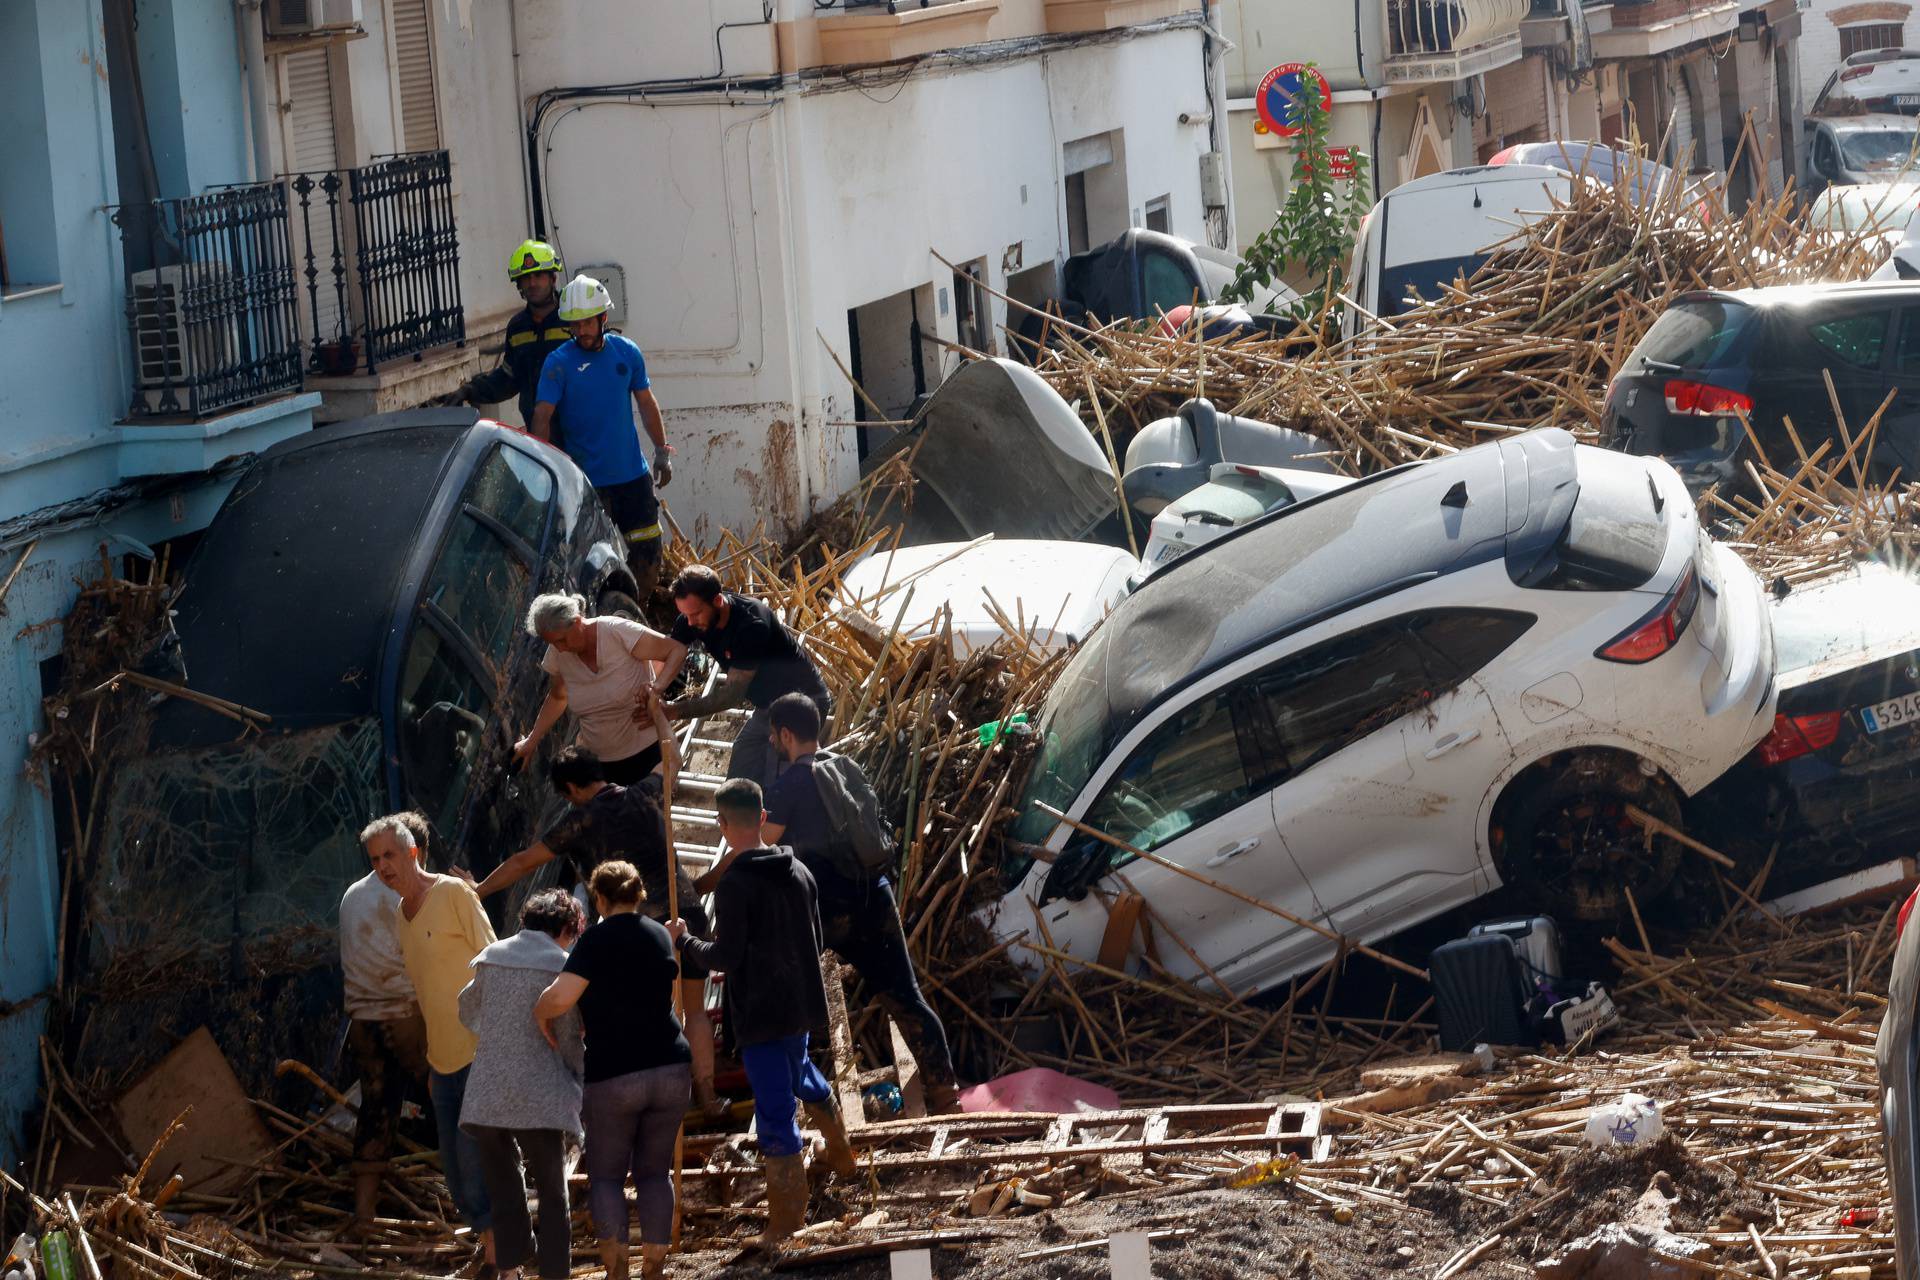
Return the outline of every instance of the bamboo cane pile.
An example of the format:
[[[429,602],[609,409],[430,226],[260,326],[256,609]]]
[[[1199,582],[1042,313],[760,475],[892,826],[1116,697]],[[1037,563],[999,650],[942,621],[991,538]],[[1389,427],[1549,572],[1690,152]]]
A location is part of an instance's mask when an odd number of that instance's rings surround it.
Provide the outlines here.
[[[1496,248],[1479,269],[1418,309],[1352,338],[1336,341],[1337,316],[1312,317],[1299,331],[1274,340],[1200,340],[1190,331],[1167,337],[1124,321],[1089,330],[1052,321],[1051,345],[1035,367],[1068,401],[1078,401],[1090,431],[1104,418],[1124,445],[1134,432],[1193,396],[1207,396],[1224,412],[1295,426],[1326,438],[1355,475],[1457,449],[1517,430],[1559,425],[1589,439],[1599,420],[1608,382],[1627,354],[1676,297],[1687,290],[1865,279],[1886,253],[1870,239],[1834,237],[1809,230],[1792,194],[1757,200],[1738,218],[1716,207],[1708,218],[1677,185],[1652,201],[1637,201],[1626,186],[1581,179],[1563,202],[1541,191],[1541,216]]]

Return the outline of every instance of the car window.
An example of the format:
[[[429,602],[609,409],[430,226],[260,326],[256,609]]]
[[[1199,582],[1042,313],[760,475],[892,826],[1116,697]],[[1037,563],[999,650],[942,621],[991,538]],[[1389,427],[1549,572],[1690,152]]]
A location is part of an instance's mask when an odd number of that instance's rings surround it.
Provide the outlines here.
[[[1828,178],[1837,176],[1836,154],[1831,136],[1825,132],[1816,132],[1813,162],[1817,171]]]
[[[1716,368],[1733,353],[1755,314],[1751,307],[1715,298],[1678,302],[1661,315],[1629,356],[1628,368],[1653,360],[1686,368]]]
[[[513,543],[482,516],[490,516],[537,548],[546,519],[546,505],[551,496],[552,480],[542,467],[514,451],[496,447],[470,483],[438,557],[428,575],[424,599],[440,608],[494,664],[504,662],[530,593],[533,570]]]
[[[1862,368],[1879,368],[1890,316],[1887,311],[1875,311],[1862,314],[1843,316],[1810,325],[1808,332],[1822,348],[1851,365]]]
[[[1530,561],[1509,556],[1509,576],[1516,585],[1533,589],[1576,591],[1638,589],[1652,579],[1667,554],[1669,505],[1659,497],[1645,459],[1605,450],[1583,450],[1578,464],[1579,492],[1549,556]]]
[[[1085,823],[1138,847],[1150,851],[1233,810],[1256,794],[1255,780],[1246,766],[1229,687],[1208,695],[1178,710],[1136,747],[1087,812]],[[1130,855],[1121,855],[1114,865],[1130,860]]]
[[[1155,250],[1148,250],[1141,255],[1142,294],[1147,316],[1197,302],[1204,303],[1209,300],[1203,291],[1197,294],[1196,286],[1178,261],[1169,255]]]
[[[1485,667],[1529,630],[1536,620],[1535,615],[1514,611],[1487,609],[1452,609],[1432,611],[1408,618],[1409,629],[1432,650],[1434,669],[1445,674],[1441,683],[1457,683]]]
[[[1920,308],[1908,308],[1901,312],[1900,332],[1895,353],[1896,372],[1909,376],[1920,375]]]
[[[516,449],[498,446],[477,475],[466,500],[513,531],[537,553],[541,548],[554,490],[554,476],[543,464]]]
[[[1283,758],[1279,763],[1286,777],[1300,773],[1332,754],[1432,701],[1442,691],[1424,650],[1413,641],[1408,618],[1400,617],[1366,627],[1313,647],[1261,673],[1255,686],[1271,720]]]
[[[484,741],[490,708],[489,695],[458,650],[432,623],[423,618],[416,622],[401,672],[397,708],[398,732],[403,784],[412,804],[428,816],[439,842],[450,841],[456,833],[460,806]]]

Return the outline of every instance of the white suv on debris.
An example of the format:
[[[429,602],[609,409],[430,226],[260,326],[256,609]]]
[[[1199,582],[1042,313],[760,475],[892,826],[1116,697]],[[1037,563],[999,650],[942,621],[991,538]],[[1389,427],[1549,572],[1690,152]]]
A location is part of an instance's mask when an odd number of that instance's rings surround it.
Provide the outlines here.
[[[1373,942],[1508,883],[1525,883],[1537,911],[1597,919],[1625,909],[1624,885],[1644,908],[1672,884],[1682,852],[1669,840],[1648,843],[1628,807],[1678,825],[1681,801],[1727,770],[1773,727],[1773,637],[1760,583],[1742,561],[1703,532],[1684,484],[1666,462],[1576,445],[1566,432],[1545,429],[1382,473],[1248,524],[1155,574],[1082,643],[1035,719],[1043,750],[1026,786],[1014,835],[1034,856],[1009,860],[1009,892],[991,911],[1002,936],[1025,931],[1083,958],[1099,953],[1113,893],[1139,892],[1185,947],[1159,947],[1160,961],[1187,979],[1203,976],[1186,949],[1236,991],[1268,986],[1324,962],[1335,945],[1323,936],[1056,822],[1042,803],[1131,845],[1359,942]]]

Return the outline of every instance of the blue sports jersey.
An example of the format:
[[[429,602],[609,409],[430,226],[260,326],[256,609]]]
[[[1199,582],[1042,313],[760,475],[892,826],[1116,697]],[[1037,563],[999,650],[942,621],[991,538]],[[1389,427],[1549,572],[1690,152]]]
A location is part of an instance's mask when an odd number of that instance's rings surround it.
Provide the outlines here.
[[[642,353],[634,343],[621,335],[607,334],[599,352],[588,352],[571,340],[553,351],[543,365],[538,385],[537,402],[555,405],[555,423],[562,446],[596,488],[629,483],[650,471],[636,426],[631,394],[650,386]]]

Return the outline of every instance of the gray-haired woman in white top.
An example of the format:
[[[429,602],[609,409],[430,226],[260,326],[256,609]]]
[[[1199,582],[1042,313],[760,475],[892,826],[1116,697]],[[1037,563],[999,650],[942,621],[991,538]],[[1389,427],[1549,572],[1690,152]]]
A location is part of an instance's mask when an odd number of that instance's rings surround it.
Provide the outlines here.
[[[527,762],[564,711],[571,709],[579,723],[574,743],[601,760],[606,780],[623,785],[634,785],[662,764],[659,735],[648,697],[659,664],[672,656],[675,646],[664,636],[643,625],[616,616],[586,617],[583,598],[567,594],[545,594],[534,599],[526,619],[526,630],[549,646],[540,666],[549,676],[549,690],[530,732],[514,744],[515,763]]]

